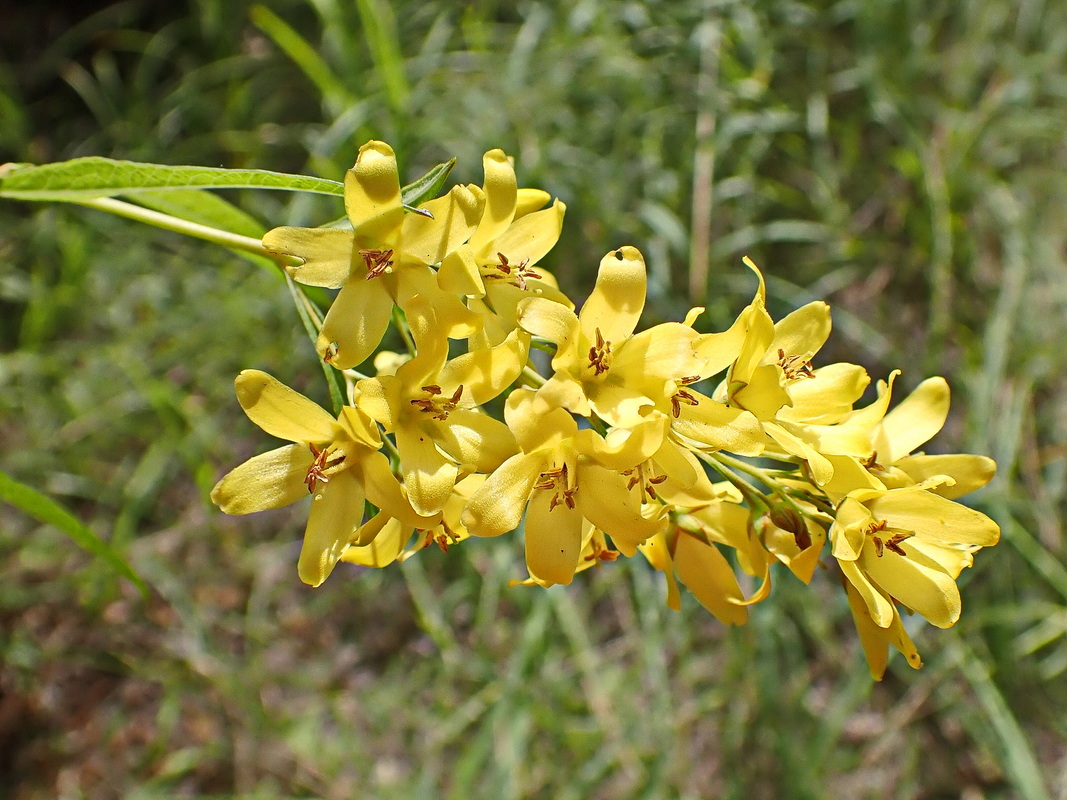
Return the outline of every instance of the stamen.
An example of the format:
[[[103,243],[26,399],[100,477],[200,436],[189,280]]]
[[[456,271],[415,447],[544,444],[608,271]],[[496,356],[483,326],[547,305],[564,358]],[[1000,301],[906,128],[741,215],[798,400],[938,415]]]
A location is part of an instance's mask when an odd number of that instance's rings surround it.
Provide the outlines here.
[[[597,377],[608,370],[610,365],[611,343],[603,338],[602,334],[599,328],[595,328],[596,344],[590,348],[588,357]]]
[[[517,265],[510,263],[507,257],[502,253],[498,252],[499,263],[486,265],[494,271],[484,274],[484,278],[505,280],[524,291],[528,289],[526,279],[539,279],[543,276],[527,266],[530,259],[525,259]]]
[[[368,271],[366,278],[368,280],[379,276],[389,271],[389,267],[393,264],[392,258],[393,250],[362,249],[357,252],[363,259],[367,267]]]
[[[424,412],[432,414],[434,419],[441,421],[447,420],[450,412],[456,408],[462,396],[463,386],[458,387],[450,399],[441,399],[442,390],[440,386],[434,384],[421,387],[429,396],[428,398],[416,398],[409,401],[411,405],[418,407]]]
[[[549,511],[560,505],[564,505],[571,510],[577,506],[574,497],[578,490],[577,486],[570,486],[567,466],[565,462],[561,467],[545,471],[540,474],[541,481],[534,485],[534,489],[552,490],[553,494],[550,503]]]
[[[315,444],[309,442],[309,447],[315,458],[314,462],[308,469],[304,482],[310,493],[314,494],[318,483],[328,484],[330,480],[325,471],[341,464],[345,459],[344,454],[328,464],[331,455],[328,447],[320,451]]]
[[[792,380],[803,378],[815,378],[814,369],[810,361],[798,355],[787,356],[784,350],[780,348],[778,350],[778,365],[782,368],[786,378]]]

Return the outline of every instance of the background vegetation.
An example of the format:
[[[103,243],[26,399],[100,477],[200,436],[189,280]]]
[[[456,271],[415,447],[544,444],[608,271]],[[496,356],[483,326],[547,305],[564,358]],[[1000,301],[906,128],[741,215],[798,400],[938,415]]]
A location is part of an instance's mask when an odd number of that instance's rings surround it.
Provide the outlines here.
[[[964,620],[947,633],[920,626],[921,673],[895,658],[884,683],[871,683],[840,592],[807,589],[783,574],[748,626],[726,631],[687,596],[681,614],[667,611],[658,579],[643,563],[615,565],[548,592],[506,586],[523,572],[515,541],[479,541],[378,573],[343,568],[318,591],[299,585],[294,569],[304,508],[239,519],[220,516],[206,496],[218,476],[266,444],[232,399],[232,375],[256,366],[323,400],[322,376],[279,278],[231,253],[79,208],[0,204],[0,469],[57,499],[122,551],[154,589],[148,601],[56,531],[0,505],[0,798],[312,797],[337,798],[1067,798],[1067,586],[1063,526],[1067,457],[1067,5],[1040,1],[687,0],[470,2],[128,0],[77,13],[60,4],[7,4],[0,36],[0,161],[44,162],[91,154],[167,163],[258,167],[338,178],[367,138],[391,141],[408,178],[455,154],[457,180],[480,180],[480,153],[498,145],[515,155],[522,183],[546,188],[569,204],[565,235],[550,261],[566,289],[581,297],[606,249],[633,242],[649,257],[654,287],[649,323],[703,302],[723,324],[752,296],[743,253],[765,268],[776,315],[816,297],[836,307],[831,357],[863,362],[877,378],[903,366],[905,389],[932,373],[946,374],[956,394],[953,415],[933,450],[989,453],[1001,464],[997,480],[973,501],[1002,524],[1005,540],[963,577]],[[317,224],[340,214],[336,201],[253,193],[230,196],[264,225]]]

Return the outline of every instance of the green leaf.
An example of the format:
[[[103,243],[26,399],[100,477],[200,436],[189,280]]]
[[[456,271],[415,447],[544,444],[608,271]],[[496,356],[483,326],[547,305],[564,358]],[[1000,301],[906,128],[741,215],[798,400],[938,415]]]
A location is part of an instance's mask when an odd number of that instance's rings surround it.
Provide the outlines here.
[[[421,178],[403,187],[402,192],[402,199],[405,206],[411,209],[428,200],[432,199],[438,195],[456,163],[456,159],[452,158],[448,161],[437,165],[430,170]]]
[[[307,192],[343,196],[343,183],[331,180],[259,170],[237,170],[191,166],[172,166],[116,160],[98,157],[86,157],[63,162],[40,165],[8,164],[0,167],[0,197],[38,201],[76,201],[166,189],[227,188],[249,188]]]
[[[38,521],[54,526],[71,538],[76,544],[103,561],[132,582],[147,599],[149,592],[148,587],[119,553],[60,505],[35,489],[19,482],[0,472],[0,500],[18,508]]]

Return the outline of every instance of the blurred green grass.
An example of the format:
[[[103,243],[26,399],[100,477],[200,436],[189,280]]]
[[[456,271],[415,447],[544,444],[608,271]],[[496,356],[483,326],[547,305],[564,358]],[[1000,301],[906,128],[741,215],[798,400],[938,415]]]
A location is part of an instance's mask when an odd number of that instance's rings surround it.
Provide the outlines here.
[[[705,303],[721,327],[752,291],[739,257],[747,253],[766,271],[775,315],[816,297],[834,304],[836,329],[828,357],[862,362],[878,377],[901,365],[906,389],[935,371],[949,377],[957,402],[936,449],[989,453],[1001,464],[997,480],[974,501],[1003,525],[1004,541],[963,577],[964,619],[950,632],[921,627],[916,639],[927,666],[916,674],[896,659],[884,684],[871,685],[847,612],[830,586],[809,590],[783,577],[747,627],[726,631],[687,598],[681,614],[667,611],[657,579],[641,564],[614,565],[547,593],[506,587],[523,570],[513,541],[480,541],[379,573],[351,569],[312,592],[294,578],[302,509],[238,520],[219,516],[206,497],[216,477],[264,445],[233,400],[230,380],[242,367],[262,368],[324,402],[325,386],[281,281],[234,255],[94,212],[0,204],[0,469],[56,498],[119,548],[157,591],[148,604],[56,532],[0,507],[0,797],[209,797],[1062,798],[1067,780],[1067,587],[1063,535],[1067,461],[1067,226],[1067,7],[1041,1],[855,2],[388,2],[191,0],[171,6],[128,0],[86,17],[24,5],[0,34],[0,161],[46,161],[85,155],[290,171],[337,179],[369,137],[392,142],[408,179],[455,154],[458,180],[480,181],[480,153],[497,145],[515,155],[523,184],[544,187],[569,203],[565,232],[551,262],[566,290],[582,295],[604,250],[633,242],[648,256],[653,285],[649,320],[680,317],[691,302]],[[230,196],[265,225],[319,223],[340,213],[329,200],[260,194]]]

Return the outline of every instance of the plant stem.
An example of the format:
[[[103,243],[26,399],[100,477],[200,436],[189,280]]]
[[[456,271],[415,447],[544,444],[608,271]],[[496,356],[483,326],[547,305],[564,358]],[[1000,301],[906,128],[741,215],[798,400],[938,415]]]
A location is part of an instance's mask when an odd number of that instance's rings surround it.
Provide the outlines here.
[[[76,202],[76,204],[101,210],[168,230],[218,244],[233,249],[241,250],[265,257],[277,263],[280,267],[287,263],[295,263],[264,248],[260,240],[193,222],[112,198],[96,198]]]

